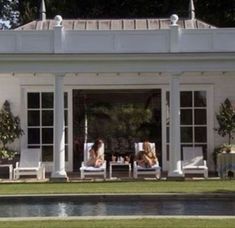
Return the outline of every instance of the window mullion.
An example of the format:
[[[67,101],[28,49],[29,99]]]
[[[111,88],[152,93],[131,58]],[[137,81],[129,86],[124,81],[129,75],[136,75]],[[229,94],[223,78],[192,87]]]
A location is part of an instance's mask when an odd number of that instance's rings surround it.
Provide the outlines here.
[[[193,146],[195,146],[195,98],[194,100],[195,91],[193,91],[192,94],[192,131],[193,129],[192,135],[193,133],[192,142]]]
[[[40,112],[40,147],[42,150],[42,94],[40,91],[40,104],[39,108]]]

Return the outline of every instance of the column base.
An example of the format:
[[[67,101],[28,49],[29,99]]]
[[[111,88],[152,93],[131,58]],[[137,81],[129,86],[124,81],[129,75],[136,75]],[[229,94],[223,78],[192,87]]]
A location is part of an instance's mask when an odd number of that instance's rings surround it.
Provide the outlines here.
[[[69,178],[67,177],[63,177],[65,178],[61,177],[59,178],[51,177],[50,178],[50,182],[68,182],[69,180]]]
[[[184,181],[185,179],[185,177],[183,176],[177,176],[179,177],[175,176],[167,176],[167,180],[172,181]]]
[[[178,170],[168,173],[167,180],[181,180],[179,181],[185,180],[185,177],[183,172]]]
[[[69,179],[65,171],[60,172],[58,171],[56,172],[54,172],[51,174],[50,181],[55,182],[67,182]]]

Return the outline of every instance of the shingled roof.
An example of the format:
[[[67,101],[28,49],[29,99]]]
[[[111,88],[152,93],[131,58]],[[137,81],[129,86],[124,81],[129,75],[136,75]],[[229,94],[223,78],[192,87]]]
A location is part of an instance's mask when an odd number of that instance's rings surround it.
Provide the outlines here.
[[[91,19],[93,20],[78,19],[62,20],[62,24],[65,30],[75,30],[94,31],[101,30],[99,31],[106,30],[151,30],[168,29],[171,24],[170,18],[165,19],[161,18],[157,18],[155,19]],[[55,24],[55,20],[50,20],[36,20],[22,26],[15,29],[17,30],[52,30]],[[178,24],[181,28],[188,29],[203,29],[214,28],[216,27],[197,19],[179,19]]]

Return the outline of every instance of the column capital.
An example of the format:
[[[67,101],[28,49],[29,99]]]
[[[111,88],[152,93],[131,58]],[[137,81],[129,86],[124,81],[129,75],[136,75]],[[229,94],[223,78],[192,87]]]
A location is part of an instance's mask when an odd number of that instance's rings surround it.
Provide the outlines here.
[[[180,80],[181,76],[182,76],[183,72],[170,72],[168,73],[169,77],[169,82],[171,85],[171,81],[174,80]]]
[[[170,77],[171,76],[179,77],[184,73],[180,71],[178,71],[180,72],[174,71],[176,72],[169,72]]]
[[[53,76],[58,77],[65,77],[65,73],[59,72],[57,72],[53,74],[55,75]]]

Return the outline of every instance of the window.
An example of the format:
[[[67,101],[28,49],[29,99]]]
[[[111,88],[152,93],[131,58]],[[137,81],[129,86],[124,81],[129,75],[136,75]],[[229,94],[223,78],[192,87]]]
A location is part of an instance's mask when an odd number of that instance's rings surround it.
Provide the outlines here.
[[[199,146],[203,147],[204,155],[206,155],[207,147],[207,95],[206,91],[180,91],[180,118],[181,140],[181,148],[187,146]],[[166,149],[167,153],[167,160],[169,160],[169,143],[170,139],[169,128],[170,124],[169,123],[169,91],[166,95],[168,109],[167,116],[167,129],[166,133],[167,133],[166,137],[167,141]]]
[[[29,148],[42,148],[42,161],[46,162],[49,161],[49,162],[53,161],[54,135],[54,94],[51,92],[28,92],[27,95],[27,122],[28,140],[27,138]],[[64,109],[65,115],[65,154],[66,162],[68,159],[68,122],[67,117],[68,119],[68,111],[67,92],[64,95],[65,103]]]

